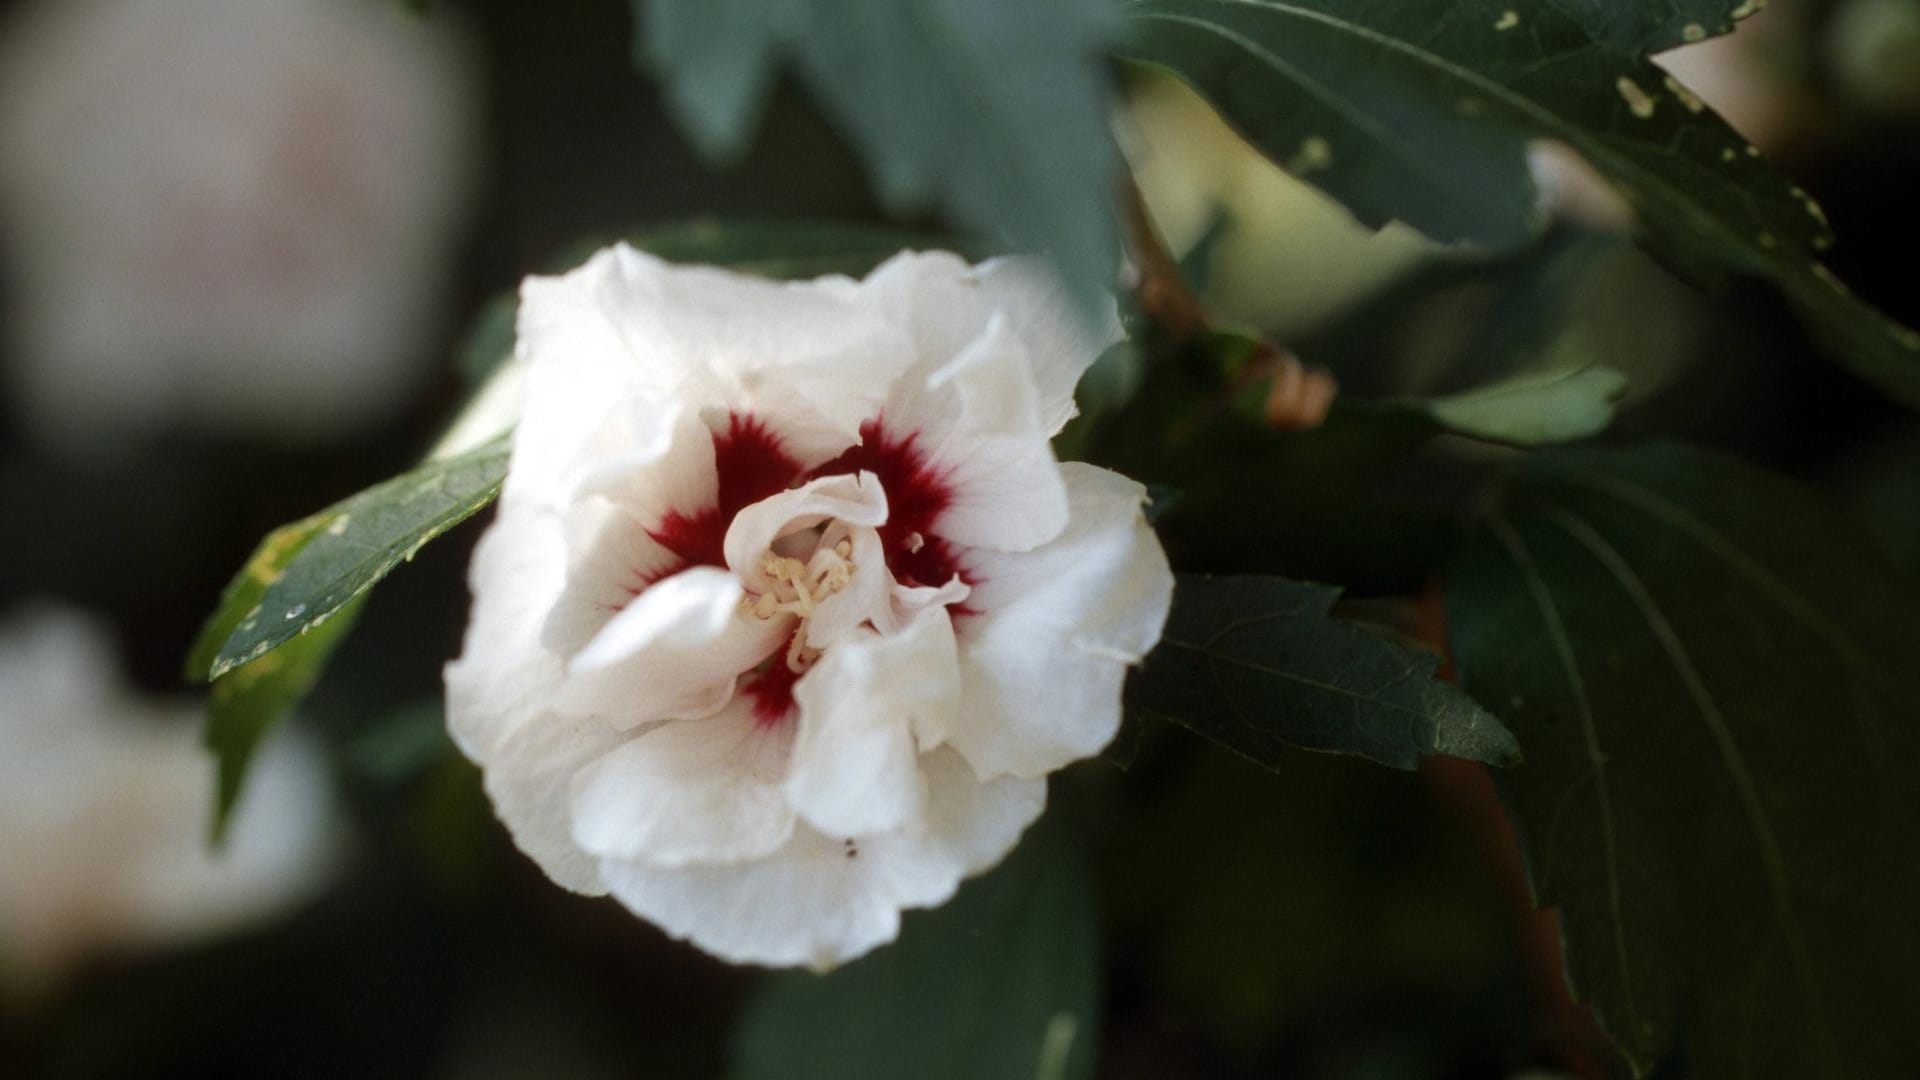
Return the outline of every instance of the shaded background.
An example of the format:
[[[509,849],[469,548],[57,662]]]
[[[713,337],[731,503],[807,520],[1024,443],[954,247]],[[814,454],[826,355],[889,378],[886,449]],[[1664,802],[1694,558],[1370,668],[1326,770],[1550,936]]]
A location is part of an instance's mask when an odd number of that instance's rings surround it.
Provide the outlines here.
[[[438,734],[438,667],[458,649],[471,524],[387,581],[301,716],[336,786],[348,852],[326,884],[212,940],[135,947],[106,933],[47,978],[0,995],[0,1077],[389,1076],[712,1076],[723,1072],[729,1026],[759,978],[676,943],[616,907],[563,894],[511,848],[480,794],[476,775]],[[263,533],[407,466],[467,390],[454,358],[470,317],[488,299],[577,244],[667,219],[748,214],[878,220],[861,168],[806,99],[783,90],[746,161],[720,173],[699,163],[630,65],[630,14],[621,0],[522,3],[437,4],[424,31],[445,37],[472,138],[444,162],[448,231],[399,365],[405,391],[365,392],[365,413],[295,442],[191,417],[130,434],[75,414],[51,442],[23,397],[25,260],[21,202],[0,203],[8,399],[0,427],[0,612],[53,600],[97,613],[124,660],[129,700],[188,699],[179,662],[222,585]],[[1480,773],[1437,766],[1411,776],[1302,753],[1277,778],[1174,731],[1150,731],[1131,769],[1090,761],[1055,780],[1055,800],[1089,809],[1102,868],[1107,976],[1100,1076],[1485,1077],[1592,1066],[1591,1033],[1558,997],[1552,945],[1526,917],[1512,844]],[[1594,356],[1633,374],[1637,390],[1607,439],[1676,432],[1852,493],[1908,567],[1920,567],[1919,435],[1906,418],[1811,356],[1790,316],[1761,294],[1702,299],[1614,239],[1559,231],[1538,252],[1499,266],[1401,266],[1373,296],[1306,297],[1337,266],[1377,258],[1305,202],[1269,212],[1237,208],[1256,236],[1213,260],[1209,293],[1226,313],[1279,330],[1358,393],[1430,391],[1479,380],[1499,357],[1538,353],[1540,327],[1580,320]],[[1721,106],[1824,204],[1841,238],[1834,269],[1899,319],[1920,324],[1911,257],[1920,234],[1920,88],[1860,76],[1859,3],[1783,5],[1741,31]],[[1339,564],[1329,552],[1355,551],[1336,523],[1270,569],[1409,590],[1391,566]],[[1425,482],[1472,466],[1444,458],[1408,482],[1444,505],[1460,487]],[[1202,188],[1234,165],[1228,151],[1183,149]],[[16,35],[40,4],[0,3],[0,34]],[[41,872],[0,849],[0,874],[17,887]],[[377,229],[341,265],[389,257]],[[187,726],[179,710],[140,704],[144,724]],[[1171,197],[1148,187],[1172,235]],[[412,33],[397,5],[368,5]]]

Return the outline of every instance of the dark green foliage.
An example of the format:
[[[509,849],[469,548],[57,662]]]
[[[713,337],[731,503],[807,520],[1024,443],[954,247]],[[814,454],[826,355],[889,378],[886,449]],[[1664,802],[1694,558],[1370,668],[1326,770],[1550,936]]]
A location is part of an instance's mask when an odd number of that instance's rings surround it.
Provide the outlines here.
[[[735,159],[746,147],[780,62],[787,61],[865,160],[880,196],[902,212],[938,207],[953,219],[1010,247],[1050,252],[1079,300],[1093,311],[1111,282],[1118,248],[1109,204],[1119,160],[1106,131],[1108,96],[1101,55],[1112,33],[1114,7],[1108,0],[838,0],[826,4],[811,0],[635,0],[636,58],[662,80],[669,104],[696,145],[717,161]]]
[[[1453,686],[1433,679],[1439,658],[1369,634],[1330,616],[1339,589],[1265,576],[1215,577],[1183,575],[1162,641],[1127,685],[1129,705],[1173,720],[1257,762],[1270,765],[1293,748],[1359,755],[1397,768],[1414,768],[1422,755],[1440,753],[1503,765],[1518,760],[1518,746],[1500,722]]]
[[[1541,224],[1525,153],[1539,139],[1570,146],[1608,180],[1634,212],[1641,241],[1665,263],[1693,281],[1717,286],[1737,276],[1762,278],[1777,287],[1800,313],[1812,336],[1842,364],[1908,404],[1920,407],[1920,336],[1859,301],[1820,262],[1833,237],[1812,197],[1768,166],[1748,143],[1644,55],[1646,50],[1728,28],[1733,4],[1605,6],[1514,0],[1142,0],[1126,7],[1130,32],[1121,54],[1169,70],[1197,88],[1256,146],[1277,163],[1336,197],[1371,225],[1402,219],[1438,239],[1505,251],[1530,242]]]
[[[1911,852],[1920,827],[1920,792],[1904,771],[1920,752],[1920,709],[1907,679],[1920,648],[1920,596],[1839,509],[1812,492],[1724,458],[1669,445],[1618,452],[1545,455],[1520,471],[1468,538],[1447,593],[1454,646],[1466,688],[1500,711],[1526,749],[1526,765],[1503,775],[1528,845],[1539,901],[1562,909],[1571,980],[1641,1070],[1680,1040],[1693,1076],[1830,1078],[1904,1075],[1920,1057],[1920,1036],[1911,1023],[1911,973],[1920,961],[1920,863]]]

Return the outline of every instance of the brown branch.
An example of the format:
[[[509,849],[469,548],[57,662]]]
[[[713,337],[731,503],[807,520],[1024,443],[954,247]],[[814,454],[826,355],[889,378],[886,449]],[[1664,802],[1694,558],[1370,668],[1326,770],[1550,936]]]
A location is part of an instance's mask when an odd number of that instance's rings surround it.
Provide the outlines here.
[[[1134,291],[1136,305],[1173,347],[1179,348],[1199,340],[1211,331],[1211,323],[1204,305],[1185,280],[1179,266],[1153,224],[1138,186],[1130,179],[1124,184],[1122,203],[1129,248],[1137,274]],[[1303,431],[1322,424],[1338,391],[1337,382],[1327,370],[1302,363],[1292,350],[1263,338],[1228,392],[1229,397],[1261,379],[1272,379],[1262,411],[1267,424],[1281,431]]]
[[[1609,1080],[1613,1045],[1589,1008],[1574,999],[1565,965],[1559,912],[1536,907],[1517,834],[1498,795],[1490,769],[1481,763],[1441,756],[1423,758],[1419,772],[1430,793],[1475,827],[1486,869],[1501,891],[1526,978],[1536,1037],[1552,1048],[1561,1067],[1577,1080]],[[1450,650],[1441,589],[1429,585],[1414,606],[1409,631],[1414,638],[1445,658],[1436,676],[1451,681],[1458,681]]]

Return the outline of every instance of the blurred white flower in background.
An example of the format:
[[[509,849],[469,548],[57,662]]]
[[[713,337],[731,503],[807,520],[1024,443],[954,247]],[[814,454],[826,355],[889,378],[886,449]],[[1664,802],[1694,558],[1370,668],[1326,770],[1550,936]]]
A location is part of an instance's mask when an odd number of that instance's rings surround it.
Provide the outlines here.
[[[475,86],[462,37],[444,12],[424,21],[383,0],[43,0],[17,11],[0,40],[0,244],[12,293],[7,309],[15,405],[44,440],[66,449],[125,446],[144,433],[188,425],[289,439],[322,439],[390,415],[425,371],[423,351],[452,262],[457,226],[472,179]]]
[[[342,845],[330,784],[317,747],[290,734],[269,743],[251,773],[222,851],[208,848],[214,777],[213,760],[200,744],[200,709],[192,703],[143,700],[122,685],[117,657],[103,628],[73,610],[40,608],[18,612],[0,625],[0,990],[32,993],[93,958],[209,939],[267,918],[312,895],[337,868]]]
[[[1117,731],[1124,674],[1157,640],[1172,595],[1172,571],[1143,513],[1145,488],[1108,470],[1055,460],[1049,441],[1074,412],[1073,388],[1106,341],[1085,333],[1038,262],[999,259],[974,268],[949,253],[899,254],[866,278],[777,283],[703,267],[675,267],[621,245],[561,278],[531,278],[523,288],[518,337],[526,394],[496,520],[479,545],[470,574],[475,603],[462,657],[447,669],[449,727],[463,751],[484,766],[486,789],[519,845],[564,887],[614,898],[673,934],[734,962],[833,966],[894,938],[902,909],[945,903],[962,879],[998,863],[1045,806],[1047,774],[1099,751]]]

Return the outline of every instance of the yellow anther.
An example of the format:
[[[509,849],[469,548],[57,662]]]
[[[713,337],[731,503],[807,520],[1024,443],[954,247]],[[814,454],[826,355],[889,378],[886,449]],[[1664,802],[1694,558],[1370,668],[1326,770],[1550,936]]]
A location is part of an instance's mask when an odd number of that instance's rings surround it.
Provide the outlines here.
[[[790,640],[786,656],[786,663],[789,669],[798,674],[806,671],[819,654],[819,650],[811,649],[805,645],[805,624],[803,620],[802,626],[797,630]]]
[[[780,615],[796,615],[799,619],[787,649],[786,664],[795,673],[804,672],[818,658],[819,652],[806,644],[809,623],[819,604],[848,585],[857,567],[850,559],[852,544],[843,539],[828,551],[816,552],[812,566],[797,559],[769,554],[761,561],[762,591],[744,603],[756,618],[768,620]]]

